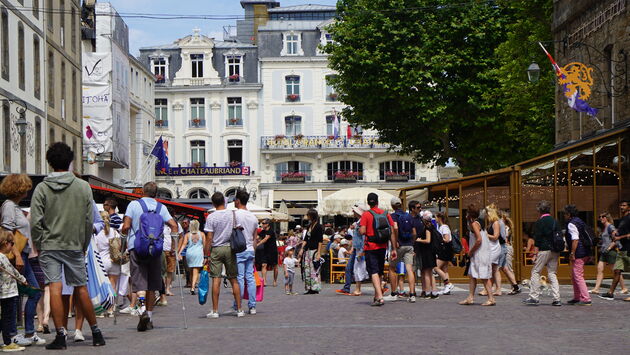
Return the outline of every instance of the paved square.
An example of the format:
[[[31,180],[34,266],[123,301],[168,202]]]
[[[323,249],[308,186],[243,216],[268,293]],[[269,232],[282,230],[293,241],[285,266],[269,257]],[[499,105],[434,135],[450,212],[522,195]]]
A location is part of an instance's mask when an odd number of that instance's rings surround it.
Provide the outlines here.
[[[155,329],[144,333],[136,332],[137,317],[121,315],[115,327],[111,318],[99,319],[108,345],[101,348],[92,348],[90,331],[86,323],[83,329],[87,341],[83,343],[74,343],[69,339],[67,353],[78,354],[200,354],[204,353],[217,354],[330,354],[334,353],[443,354],[471,353],[476,354],[546,354],[550,353],[571,354],[625,354],[630,350],[630,329],[628,325],[630,303],[619,300],[607,301],[594,297],[592,307],[572,306],[552,307],[550,297],[541,297],[541,306],[535,307],[522,305],[521,301],[527,294],[497,297],[496,307],[461,306],[456,303],[465,298],[465,285],[458,285],[452,295],[442,296],[437,300],[419,300],[414,304],[401,301],[386,304],[379,308],[369,307],[373,290],[365,288],[362,298],[335,294],[340,285],[325,285],[321,295],[286,296],[281,285],[265,288],[265,300],[257,307],[258,315],[239,318],[225,314],[231,306],[229,289],[221,288],[220,319],[205,319],[211,305],[199,306],[196,296],[184,294],[188,319],[188,329],[184,330],[180,297],[170,297],[168,307],[157,307],[154,316]],[[571,286],[562,286],[563,303],[572,295]],[[41,347],[32,346],[26,351],[37,353],[47,352]],[[299,275],[296,279],[297,290],[302,290]],[[70,328],[73,329],[74,319],[70,319]],[[484,298],[479,296],[476,303],[481,303]]]

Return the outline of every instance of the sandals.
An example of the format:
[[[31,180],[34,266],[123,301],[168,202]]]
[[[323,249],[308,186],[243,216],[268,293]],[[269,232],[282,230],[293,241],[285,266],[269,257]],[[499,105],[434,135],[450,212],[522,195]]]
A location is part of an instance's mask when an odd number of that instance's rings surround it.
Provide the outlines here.
[[[363,294],[359,292],[360,293],[356,293],[352,292],[354,293],[349,293],[346,295],[353,296],[360,296]]]
[[[459,305],[472,305],[474,304],[474,300],[466,299],[466,300],[458,302]]]
[[[481,306],[494,306],[496,305],[496,301],[489,301],[489,300],[481,304]]]
[[[596,290],[592,289],[587,292],[590,294],[594,294],[598,295],[600,294],[599,290]]]
[[[379,306],[383,306],[384,304],[384,299],[382,298],[376,299],[376,297],[371,305],[371,306],[375,307]]]

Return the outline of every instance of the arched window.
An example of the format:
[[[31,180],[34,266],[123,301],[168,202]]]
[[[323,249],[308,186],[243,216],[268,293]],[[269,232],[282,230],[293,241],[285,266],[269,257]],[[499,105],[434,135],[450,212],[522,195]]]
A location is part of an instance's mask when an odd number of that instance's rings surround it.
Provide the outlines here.
[[[406,161],[396,160],[398,161],[392,161],[384,162],[379,164],[379,180],[386,180],[388,176],[407,176],[409,180],[415,180],[415,174],[416,168],[415,163]]]
[[[209,195],[207,191],[203,189],[193,189],[189,194],[189,198],[192,199],[208,199],[209,197]]]
[[[157,198],[161,199],[170,200],[172,197],[172,195],[170,191],[165,189],[158,189]]]
[[[227,190],[226,190],[224,194],[226,202],[228,203],[234,201],[237,190],[237,188],[231,188]]]
[[[356,177],[356,180],[363,180],[363,163],[354,161],[335,161],[327,164],[327,179],[332,181],[335,180],[335,177],[344,176],[352,177],[352,176]]]
[[[276,181],[282,181],[284,177],[302,177],[303,175],[305,181],[311,181],[311,177],[312,167],[311,163],[296,161],[289,161],[285,162],[279,163],[275,165],[276,177]]]

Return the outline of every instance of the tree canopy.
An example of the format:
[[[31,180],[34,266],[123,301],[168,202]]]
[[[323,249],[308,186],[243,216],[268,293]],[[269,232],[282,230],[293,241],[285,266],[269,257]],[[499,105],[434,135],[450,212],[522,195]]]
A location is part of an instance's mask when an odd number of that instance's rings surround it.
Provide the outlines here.
[[[544,63],[536,41],[550,39],[551,0],[490,1],[432,0],[340,0],[337,5],[339,18],[329,29],[335,41],[325,47],[332,68],[339,73],[333,80],[342,101],[348,106],[342,114],[351,123],[378,130],[382,140],[397,146],[402,154],[412,155],[418,162],[443,164],[452,158],[464,174],[472,174],[507,165],[549,150],[553,142],[553,73],[549,70],[543,72],[537,85],[528,83],[525,70],[532,60]]]

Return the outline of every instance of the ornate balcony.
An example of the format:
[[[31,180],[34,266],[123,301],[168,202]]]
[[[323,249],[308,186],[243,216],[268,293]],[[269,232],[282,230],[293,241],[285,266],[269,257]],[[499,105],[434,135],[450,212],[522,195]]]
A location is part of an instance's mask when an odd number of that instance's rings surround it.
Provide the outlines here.
[[[206,120],[204,119],[195,118],[197,119],[193,119],[189,120],[189,128],[205,128],[206,126]]]
[[[332,149],[346,150],[347,149],[387,149],[391,145],[378,142],[378,136],[357,136],[349,138],[345,137],[341,137],[335,138],[331,136],[290,136],[278,135],[276,136],[265,136],[261,137],[261,150],[275,151],[292,150],[309,150]]]

